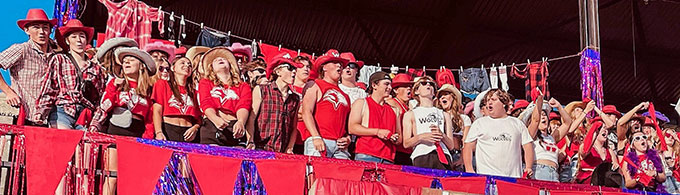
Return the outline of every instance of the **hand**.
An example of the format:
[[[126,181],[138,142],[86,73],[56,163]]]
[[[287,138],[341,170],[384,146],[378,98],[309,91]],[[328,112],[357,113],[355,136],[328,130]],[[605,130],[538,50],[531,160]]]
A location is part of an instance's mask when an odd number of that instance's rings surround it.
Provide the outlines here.
[[[293,154],[293,147],[289,147],[291,148],[287,148],[285,151],[285,153],[289,154]]]
[[[617,163],[612,163],[611,171],[615,171],[619,168],[619,164]]]
[[[649,105],[649,102],[642,102],[638,105],[640,106],[640,110],[644,110],[648,109]]]
[[[245,127],[243,123],[244,122],[237,121],[233,126],[233,137],[236,138],[240,138],[244,136],[245,134]]]
[[[123,78],[115,78],[114,80],[114,84],[115,86],[119,86],[124,83],[125,79]]]
[[[323,140],[324,139],[318,138],[313,138],[313,144],[316,150],[320,152],[326,151],[325,150],[325,144]]]
[[[438,125],[433,125],[435,124],[431,125],[430,126],[430,130],[433,132],[437,132],[441,133],[441,130]]]
[[[156,132],[155,135],[155,139],[158,140],[166,140],[166,138],[162,132]]]
[[[10,90],[10,91],[5,92],[6,94],[6,103],[14,107],[19,107],[21,103],[21,99],[20,98],[15,92]]]
[[[443,137],[443,135],[439,132],[433,132],[431,133],[426,133],[418,134],[418,139],[420,143],[431,144],[433,144],[440,141]]]
[[[338,148],[339,149],[344,149],[348,147],[350,142],[351,141],[349,136],[344,136],[346,137],[342,137],[337,140],[336,141]]]
[[[553,108],[557,108],[561,106],[561,105],[556,99],[552,98],[548,101],[548,104]]]
[[[183,137],[185,141],[191,141],[195,139],[196,133],[198,130],[199,129],[198,126],[192,126],[192,127],[188,129],[184,132]]]
[[[652,177],[656,177],[657,173],[656,171],[652,170],[649,170],[645,171],[645,174]]]
[[[391,138],[389,138],[391,142],[396,143],[397,143],[399,138],[399,134],[395,134],[397,133],[393,134],[391,134],[393,135],[389,137]]]
[[[33,120],[31,121],[38,121],[38,123],[42,123],[42,114],[37,113],[33,115],[31,119]]]
[[[587,113],[593,110],[596,106],[595,101],[591,101],[586,105],[585,112]]]
[[[377,137],[381,139],[386,140],[390,137],[390,133],[392,133],[388,130],[383,129],[379,129],[376,134]]]
[[[531,178],[533,175],[534,174],[532,169],[528,167],[527,166],[524,170],[525,174],[526,172],[527,177]]]
[[[255,144],[251,141],[250,140],[246,146],[246,149],[251,149],[251,150],[256,148]]]

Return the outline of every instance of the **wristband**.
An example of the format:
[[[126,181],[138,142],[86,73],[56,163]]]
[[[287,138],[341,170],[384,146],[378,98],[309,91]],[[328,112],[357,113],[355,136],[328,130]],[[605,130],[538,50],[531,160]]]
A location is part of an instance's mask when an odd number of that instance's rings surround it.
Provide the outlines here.
[[[155,132],[155,134],[158,134],[163,132]]]
[[[322,139],[322,137],[318,136],[312,136],[309,138],[316,139]]]

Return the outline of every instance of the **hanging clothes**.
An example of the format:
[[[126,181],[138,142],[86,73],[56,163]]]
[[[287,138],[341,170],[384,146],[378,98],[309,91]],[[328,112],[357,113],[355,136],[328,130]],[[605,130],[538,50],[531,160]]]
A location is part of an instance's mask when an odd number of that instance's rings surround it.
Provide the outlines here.
[[[117,37],[127,37],[133,39],[138,43],[140,48],[142,48],[148,43],[151,38],[152,26],[152,22],[158,22],[158,29],[160,33],[164,33],[163,12],[157,8],[154,8],[149,6],[143,2],[136,0],[129,0],[117,3],[110,0],[99,0],[108,10],[108,17],[106,33],[106,39]]]
[[[410,68],[406,71],[406,75],[407,74],[412,78],[422,77],[425,76],[425,72],[421,69],[416,69]]]
[[[546,99],[550,99],[550,95],[548,87],[548,83],[547,78],[549,77],[548,68],[548,62],[533,63],[528,65],[521,71],[515,66],[512,67],[511,74],[513,78],[525,79],[525,88],[526,100],[533,101],[537,98],[538,94],[532,94],[531,91],[537,87],[543,94]]]
[[[509,86],[507,82],[508,81],[507,68],[505,65],[498,67],[498,72],[501,83],[501,86],[503,90],[507,92],[509,90]]]
[[[498,72],[496,66],[492,67],[491,66],[489,74],[490,76],[490,81],[491,89],[497,89],[498,87]]]
[[[590,49],[586,49],[583,53],[580,60],[581,82],[582,98],[584,99],[589,98],[596,102],[596,106],[600,107],[604,106],[603,93],[603,89],[601,72],[600,55],[597,51]]]
[[[481,68],[467,68],[460,72],[459,71],[460,88],[462,92],[469,94],[478,94],[485,90],[489,89],[490,85],[489,79],[485,69]]]
[[[210,48],[217,46],[224,46],[228,47],[231,46],[230,39],[228,35],[217,32],[214,32],[207,29],[202,29],[198,36],[196,43],[197,45],[201,46],[212,47]]]
[[[450,84],[458,88],[461,86],[457,83],[456,84],[455,78],[451,70],[444,68],[440,69],[436,72],[436,81],[437,83],[440,87],[445,84]]]
[[[68,20],[75,19],[79,16],[76,15],[80,12],[80,8],[79,4],[80,0],[56,0],[54,10],[54,18],[57,19],[57,26],[55,27],[59,27],[63,26]]]
[[[359,75],[358,82],[362,82],[368,85],[370,85],[369,80],[370,77],[373,73],[381,71],[381,67],[368,65],[364,65],[360,70]]]

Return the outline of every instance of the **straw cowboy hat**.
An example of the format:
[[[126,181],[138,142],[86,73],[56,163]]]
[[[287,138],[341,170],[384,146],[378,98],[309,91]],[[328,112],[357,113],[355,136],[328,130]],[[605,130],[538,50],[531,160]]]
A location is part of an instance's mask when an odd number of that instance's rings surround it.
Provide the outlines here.
[[[336,50],[334,49],[330,49],[332,50],[327,51],[325,55],[320,57],[316,59],[313,68],[313,70],[317,72],[321,72],[321,67],[326,64],[331,62],[335,62],[340,63],[341,67],[342,67],[346,66],[349,61],[349,60],[340,57],[340,53]]]
[[[196,56],[201,55],[211,49],[209,47],[201,46],[194,46],[190,48],[187,51],[185,56],[189,59],[193,61]]]
[[[216,47],[209,50],[205,53],[204,54],[201,59],[201,63],[205,66],[207,66],[211,65],[214,60],[219,57],[225,58],[229,63],[231,69],[239,70],[238,67],[236,60],[232,52],[226,47],[220,46],[221,47]]]
[[[86,35],[87,42],[83,44],[87,44],[91,42],[93,38],[94,32],[94,28],[92,27],[87,27],[82,24],[80,20],[76,19],[72,19],[72,20],[67,21],[66,25],[59,27],[55,34],[56,41],[63,50],[68,50],[68,45],[65,40],[68,35],[74,32],[84,32]]]
[[[100,62],[104,60],[104,55],[110,50],[116,47],[138,47],[138,43],[132,39],[123,37],[115,37],[117,38],[112,38],[107,40],[99,47],[96,53],[96,57]],[[97,40],[99,41],[103,41],[105,40]]]
[[[164,43],[163,41],[155,41],[155,42],[148,44],[147,43],[144,47],[144,51],[148,53],[152,53],[154,51],[159,51],[165,53],[168,57],[167,61],[172,62],[176,56],[175,51],[176,47],[173,45]]]
[[[459,106],[462,105],[462,95],[460,91],[454,86],[450,84],[445,84],[441,86],[437,93],[437,97],[439,97],[442,92],[448,92],[454,95]]]
[[[145,64],[150,76],[154,75],[156,72],[156,66],[155,62],[151,56],[145,51],[143,51],[135,47],[128,47],[126,48],[120,48],[115,50],[115,54],[116,58],[117,59],[122,62],[124,57],[131,56],[135,57],[142,61]]]
[[[341,53],[340,56],[342,58],[348,60],[348,64],[354,63],[355,65],[356,63],[359,70],[363,67],[364,63],[363,61],[358,61],[353,54],[354,53],[348,52],[344,52],[346,53]]]
[[[17,21],[17,25],[22,29],[24,29],[28,23],[40,22],[49,23],[52,27],[56,25],[57,23],[57,19],[49,19],[43,9],[29,9],[25,19],[22,19]]]
[[[571,114],[572,111],[576,108],[578,108],[585,109],[586,105],[590,102],[590,99],[586,99],[585,101],[575,101],[571,102],[564,107],[566,108],[564,108],[566,112]]]

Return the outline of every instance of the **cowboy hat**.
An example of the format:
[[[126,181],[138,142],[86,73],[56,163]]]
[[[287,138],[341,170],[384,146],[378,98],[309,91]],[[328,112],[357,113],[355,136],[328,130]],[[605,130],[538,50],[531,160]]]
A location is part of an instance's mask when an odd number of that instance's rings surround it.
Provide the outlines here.
[[[201,63],[205,66],[211,65],[214,60],[219,57],[225,58],[229,63],[230,64],[230,68],[234,69],[238,72],[239,71],[237,66],[238,66],[235,58],[233,54],[228,48],[223,46],[218,46],[220,47],[215,47],[211,49],[204,53],[201,59],[200,63]]]
[[[43,9],[29,9],[25,19],[22,19],[17,21],[17,25],[22,29],[24,29],[28,23],[39,22],[49,23],[52,27],[56,25],[57,23],[57,19],[49,19]]]
[[[519,109],[523,109],[527,108],[527,107],[529,104],[529,102],[525,100],[521,99],[519,100],[518,100],[513,104],[513,108],[512,108],[510,113],[512,113]]]
[[[342,58],[348,60],[348,64],[352,63],[357,64],[357,69],[359,69],[359,70],[363,67],[364,63],[365,62],[356,60],[355,56],[350,52],[344,52],[346,53],[341,53],[340,56]]]
[[[561,118],[559,114],[560,113],[554,112],[550,112],[548,116],[549,120],[549,121],[556,120],[560,120]]]
[[[247,57],[247,62],[250,62],[252,58],[252,50],[250,45],[245,45],[245,46],[240,43],[236,42],[231,45],[232,46],[227,48],[230,50],[231,50],[234,56],[243,56]]]
[[[272,58],[271,62],[267,63],[266,74],[269,79],[271,75],[272,75],[275,69],[280,65],[284,64],[288,64],[297,68],[301,68],[301,64],[293,62],[292,58],[290,54],[286,52],[281,52],[273,58]]]
[[[184,56],[186,54],[187,50],[187,48],[183,46],[180,47],[175,49],[175,53],[176,57],[178,55]]]
[[[121,46],[122,47],[138,47],[138,46],[137,42],[132,39],[123,37],[115,37],[117,38],[112,38],[107,40],[101,44],[101,45],[97,51],[96,56],[99,61],[103,61],[104,56],[107,52],[113,48]],[[105,41],[103,40],[97,40],[98,42],[101,41]]]
[[[83,44],[87,44],[91,42],[93,38],[94,32],[94,28],[92,27],[87,27],[82,24],[80,20],[76,19],[71,19],[63,26],[58,28],[58,29],[55,34],[56,41],[63,50],[68,50],[68,45],[65,40],[68,35],[74,32],[84,32],[86,35],[87,42]]]
[[[618,111],[614,105],[606,105],[600,110],[606,114],[613,114],[617,116],[617,118],[620,118],[622,116],[621,112]]]
[[[189,59],[193,61],[196,56],[201,55],[211,49],[209,47],[201,46],[193,46],[186,51],[186,55],[185,56]]]
[[[564,108],[566,112],[571,114],[575,108],[578,108],[585,109],[586,103],[585,103],[581,101],[573,101],[566,105],[565,108]]]
[[[145,64],[150,76],[154,75],[156,72],[156,66],[155,62],[151,56],[145,51],[140,50],[139,48],[133,47],[128,47],[126,48],[120,48],[115,50],[115,54],[116,58],[117,59],[122,62],[125,57],[130,56],[136,57],[136,58],[140,60]]]
[[[437,97],[439,97],[442,92],[448,92],[454,95],[456,99],[458,104],[462,105],[462,95],[460,91],[454,86],[450,84],[445,84],[441,86],[437,93]]]
[[[479,118],[483,117],[482,113],[481,112],[481,103],[485,97],[487,93],[488,91],[489,93],[489,89],[486,90],[478,94],[479,95],[475,98],[474,103],[473,113],[475,117],[475,118]]]
[[[330,49],[332,50],[327,51],[325,55],[320,57],[316,59],[313,67],[313,70],[317,72],[318,74],[321,70],[321,67],[326,64],[331,62],[335,62],[340,63],[341,67],[342,67],[346,66],[349,61],[349,60],[340,57],[340,55],[338,51],[334,49]]]
[[[670,122],[669,118],[662,113],[658,111],[655,111],[655,115],[657,119],[667,123],[668,122]],[[642,114],[642,116],[649,117],[650,117],[650,113],[648,112],[646,112]]]
[[[154,51],[159,51],[165,53],[168,57],[167,61],[171,62],[174,60],[175,56],[175,46],[171,44],[167,44],[162,41],[155,41],[155,42],[148,44],[147,43],[144,47],[144,51],[148,52],[150,54]]]
[[[392,88],[405,87],[410,87],[412,86],[414,82],[410,80],[412,79],[411,78],[408,74],[402,73],[395,75],[392,81]]]

